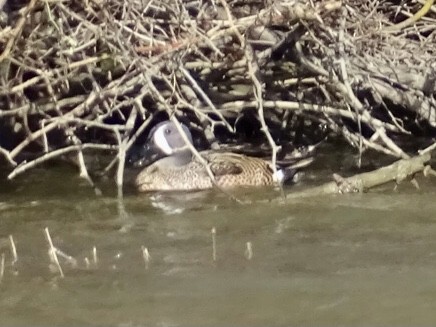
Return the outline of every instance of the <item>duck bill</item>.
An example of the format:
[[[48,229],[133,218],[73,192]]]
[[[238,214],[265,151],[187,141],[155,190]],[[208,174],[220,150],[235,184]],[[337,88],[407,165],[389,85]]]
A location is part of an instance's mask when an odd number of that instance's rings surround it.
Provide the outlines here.
[[[134,149],[129,157],[129,162],[132,166],[136,168],[140,168],[145,167],[150,165],[156,161],[164,157],[164,154],[157,148],[152,140],[149,140],[146,144],[138,148]]]

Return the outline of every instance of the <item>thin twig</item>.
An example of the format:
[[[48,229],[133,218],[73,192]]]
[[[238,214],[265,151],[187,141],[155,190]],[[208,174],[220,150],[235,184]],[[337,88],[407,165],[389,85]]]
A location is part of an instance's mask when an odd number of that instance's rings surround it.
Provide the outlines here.
[[[93,252],[92,250],[93,258],[93,263],[96,268],[98,265],[98,261],[97,250],[96,246],[93,246]]]
[[[21,165],[16,168],[8,175],[8,179],[12,179],[29,169],[49,160],[60,156],[67,153],[74,151],[89,149],[106,150],[115,150],[116,146],[111,145],[99,144],[83,144],[81,145],[74,145],[63,148],[56,150],[54,150],[42,156],[27,163]]]
[[[9,239],[11,251],[12,257],[12,266],[14,266],[18,261],[18,256],[16,246],[12,235],[9,235]]]
[[[47,226],[44,230],[45,235],[46,239],[49,244],[49,257],[51,262],[54,263],[59,273],[61,278],[64,278],[64,274],[61,266],[58,259],[57,254],[57,250],[54,246],[48,229]]]
[[[9,55],[12,49],[14,43],[21,33],[26,21],[28,18],[28,14],[32,11],[34,7],[37,2],[37,0],[31,0],[23,12],[16,25],[13,29],[9,39],[3,51],[0,55],[0,63],[2,63]]]
[[[67,254],[63,251],[57,248],[55,248],[56,250],[56,254],[60,257],[64,259],[68,262],[69,262],[72,267],[77,267],[77,260],[72,256]]]
[[[245,257],[248,259],[246,260],[250,260],[252,259],[254,254],[253,253],[253,247],[251,242],[246,242]]]
[[[142,258],[143,256],[144,263],[144,267],[146,271],[149,267],[149,265],[151,258],[151,257],[149,253],[148,248],[144,246],[141,246]]]
[[[2,281],[4,276],[5,266],[5,255],[4,251],[1,255],[0,268],[0,284]]]
[[[216,229],[214,226],[211,230],[212,242],[212,258],[213,262],[216,262],[217,258],[216,247]]]

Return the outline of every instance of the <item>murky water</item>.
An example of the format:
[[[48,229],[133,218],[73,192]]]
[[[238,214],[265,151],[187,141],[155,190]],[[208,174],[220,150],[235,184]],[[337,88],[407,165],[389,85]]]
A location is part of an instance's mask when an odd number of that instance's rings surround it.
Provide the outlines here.
[[[0,325],[80,325],[147,326],[252,326],[327,325],[430,325],[435,322],[436,290],[436,187],[433,179],[420,179],[421,190],[417,191],[408,183],[403,184],[394,192],[391,184],[369,193],[294,200],[283,203],[276,192],[238,192],[238,197],[254,200],[251,205],[240,205],[215,191],[162,197],[128,194],[122,203],[117,201],[111,189],[104,190],[105,197],[96,197],[75,172],[62,167],[48,171],[38,170],[11,183],[3,183],[0,190],[0,254],[5,253],[5,269],[0,286]],[[47,243],[43,230],[48,227],[55,246],[76,260],[76,264],[63,258],[58,258],[66,278],[60,278],[55,266],[50,266]],[[8,235],[13,235],[19,260],[13,265]],[[213,258],[211,230],[216,227],[216,262]],[[148,248],[151,260],[145,263],[141,246]],[[252,253],[247,252],[247,241],[251,244]],[[96,262],[93,253],[94,245],[97,251]]]

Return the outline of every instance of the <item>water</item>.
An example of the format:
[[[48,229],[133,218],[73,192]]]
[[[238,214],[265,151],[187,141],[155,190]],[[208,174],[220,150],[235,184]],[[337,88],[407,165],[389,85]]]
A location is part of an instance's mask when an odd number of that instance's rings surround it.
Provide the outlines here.
[[[38,169],[13,182],[3,182],[0,191],[0,252],[5,254],[5,272],[0,285],[0,319],[2,325],[101,325],[126,326],[211,326],[368,325],[430,325],[435,322],[436,288],[436,209],[434,180],[419,178],[421,190],[416,190],[408,183],[401,184],[395,192],[389,184],[366,194],[353,194],[280,201],[280,194],[273,191],[238,192],[236,196],[253,201],[248,205],[240,205],[216,191],[166,196],[139,195],[129,191],[121,204],[115,197],[109,182],[103,186],[104,197],[96,197],[86,184],[78,179],[76,171],[59,167],[48,170]],[[76,266],[60,257],[65,278],[60,278],[57,270],[50,264],[47,244],[43,231],[46,226],[49,230],[55,246],[76,260]],[[18,261],[13,266],[8,235],[13,235],[17,247]],[[211,230],[216,227],[216,263],[212,259],[212,241]],[[151,256],[149,264],[144,262],[140,246],[147,247]],[[252,245],[253,257],[247,260],[247,241]],[[97,248],[97,263],[93,258],[93,246]],[[317,174],[308,172],[309,181]]]

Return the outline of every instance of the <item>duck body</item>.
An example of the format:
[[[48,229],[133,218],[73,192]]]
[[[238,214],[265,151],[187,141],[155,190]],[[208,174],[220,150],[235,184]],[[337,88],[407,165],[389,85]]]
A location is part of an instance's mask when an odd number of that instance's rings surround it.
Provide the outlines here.
[[[270,163],[261,159],[234,153],[224,153],[209,151],[204,151],[199,153],[207,162],[215,178],[215,182],[219,187],[223,188],[263,186],[270,186],[275,185],[277,178],[275,178]],[[195,156],[192,156],[192,160],[184,165],[178,166],[166,158],[161,159],[152,164],[141,171],[136,180],[136,184],[139,191],[143,192],[152,191],[178,191],[201,190],[213,188],[214,184],[209,176],[203,163],[198,160]]]
[[[204,159],[214,176],[213,182],[204,163],[192,154],[187,142],[192,143],[192,137],[187,127],[183,125],[177,126],[174,122],[166,121],[159,124],[151,131],[145,147],[144,159],[151,158],[156,159],[153,163],[145,167],[137,176],[135,182],[137,188],[140,192],[163,191],[188,191],[201,190],[213,188],[215,184],[219,187],[225,189],[239,187],[270,186],[278,185],[295,174],[296,170],[291,168],[274,170],[270,162],[259,158],[228,152],[206,151],[200,152],[200,156]]]

